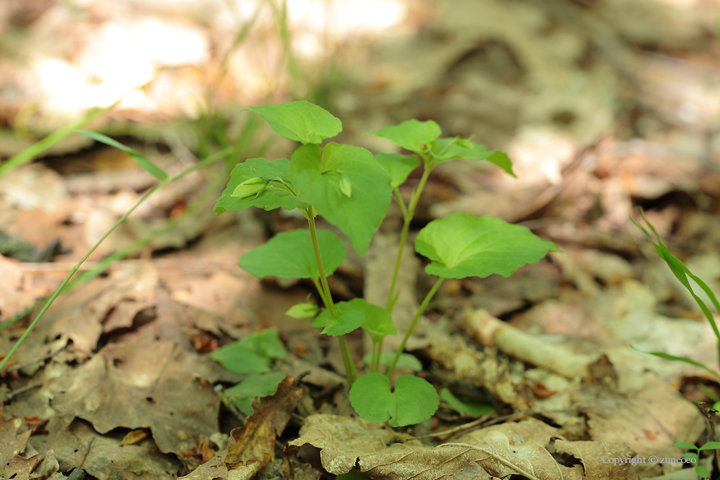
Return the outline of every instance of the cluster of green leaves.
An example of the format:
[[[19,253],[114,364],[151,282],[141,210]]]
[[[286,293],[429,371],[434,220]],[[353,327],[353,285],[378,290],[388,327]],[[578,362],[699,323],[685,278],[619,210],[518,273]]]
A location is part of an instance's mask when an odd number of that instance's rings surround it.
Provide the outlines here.
[[[413,375],[402,375],[391,389],[390,376],[400,361],[418,371],[421,367],[418,360],[403,354],[404,347],[417,321],[445,278],[485,277],[496,273],[507,277],[523,265],[536,262],[558,248],[552,243],[541,240],[524,227],[512,225],[495,218],[456,214],[429,223],[419,234],[415,243],[416,251],[430,260],[425,271],[439,278],[421,304],[396,354],[382,353],[383,338],[397,333],[391,316],[398,293],[395,288],[401,258],[411,221],[428,176],[437,165],[454,159],[487,160],[514,176],[508,156],[463,138],[441,138],[441,129],[435,122],[411,120],[367,133],[388,139],[412,154],[383,153],[375,155],[363,148],[331,142],[320,145],[343,130],[341,121],[318,106],[303,101],[250,108],[270,124],[276,133],[301,144],[287,160],[250,159],[233,168],[229,183],[216,204],[215,213],[248,208],[299,210],[307,220],[309,228],[279,234],[263,245],[242,256],[239,261],[241,268],[257,277],[308,278],[315,284],[324,309],[310,303],[298,304],[287,313],[296,318],[309,318],[325,334],[338,337],[351,389],[349,399],[360,416],[375,422],[388,422],[394,426],[410,425],[425,420],[434,414],[439,404],[438,394],[431,384]],[[403,213],[403,226],[386,306],[374,305],[361,298],[335,303],[326,280],[342,263],[347,253],[341,240],[332,232],[316,229],[315,218],[319,215],[346,235],[359,255],[364,255],[394,196]],[[367,360],[369,372],[358,379],[355,365],[343,336],[360,327],[372,338],[373,350]],[[422,178],[406,204],[399,190],[412,171],[423,166]],[[380,373],[380,365],[388,365],[385,374]]]
[[[694,450],[694,452],[684,453],[683,458],[689,459],[695,463],[699,460],[699,452],[706,450],[715,450],[720,449],[720,442],[709,442],[700,447],[698,447],[691,443],[687,442],[676,442],[674,446],[685,449]],[[709,475],[707,468],[701,465],[695,465],[694,469],[697,475],[701,478],[707,478]]]
[[[702,299],[695,293],[691,284],[690,279],[696,283],[710,299],[716,311],[720,312],[720,304],[712,291],[703,280],[696,276],[676,257],[671,253],[663,243],[654,227],[645,216],[641,209],[640,213],[643,220],[649,229],[654,234],[657,244],[646,228],[645,229],[636,219],[630,218],[633,222],[644,234],[650,241],[659,255],[666,263],[674,275],[689,292],[703,312],[706,318],[710,324],[717,340],[717,357],[720,365],[720,332],[713,316],[709,308]],[[661,352],[644,352],[669,360],[684,362],[704,369],[716,377],[720,379],[720,372],[708,367],[701,363],[693,360],[686,357],[676,356]]]
[[[236,342],[226,345],[211,353],[210,357],[226,369],[240,375],[245,375],[244,379],[238,384],[224,391],[224,396],[246,415],[252,414],[251,402],[254,397],[274,394],[277,384],[286,376],[283,372],[271,371],[274,360],[285,358],[287,353],[280,340],[276,329],[268,329],[250,335]]]

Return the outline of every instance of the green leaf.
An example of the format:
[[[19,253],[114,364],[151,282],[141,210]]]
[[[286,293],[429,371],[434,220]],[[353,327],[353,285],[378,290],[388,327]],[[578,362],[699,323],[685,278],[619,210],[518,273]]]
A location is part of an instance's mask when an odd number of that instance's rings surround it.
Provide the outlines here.
[[[694,453],[688,452],[683,455],[683,458],[690,459],[696,459],[696,461],[699,457],[700,456],[696,453]]]
[[[427,273],[445,278],[463,278],[471,276],[485,277],[496,273],[506,277],[525,264],[534,264],[542,258],[550,251],[559,251],[554,243],[542,240],[525,227],[510,224],[499,219],[487,216],[477,217],[467,214],[456,213],[439,220],[434,220],[421,230],[416,240],[416,251],[433,261],[426,268]]]
[[[319,278],[319,273],[309,230],[299,229],[288,232],[279,233],[266,243],[241,256],[238,263],[241,268],[252,275],[261,278],[272,276],[282,278]],[[318,243],[324,268],[326,275],[331,275],[342,263],[346,255],[346,250],[341,240],[333,233],[327,230],[317,230]]]
[[[287,210],[292,210],[296,208],[306,208],[310,205],[295,192],[289,179],[290,162],[286,159],[271,161],[261,158],[255,158],[236,165],[231,173],[231,178],[226,188],[216,203],[215,210],[217,216],[227,210],[240,210],[252,206],[269,210],[280,208]],[[258,196],[254,194],[244,197],[233,196],[235,192],[242,183],[259,178],[269,182]]]
[[[436,159],[437,163],[458,159],[462,159],[471,161],[480,160],[487,160],[501,168],[507,173],[515,177],[512,167],[511,161],[506,153],[498,150],[488,151],[485,146],[463,139],[446,138],[437,140],[433,146],[431,155]]]
[[[707,371],[715,376],[720,378],[720,372],[715,371],[701,363],[693,360],[686,357],[676,356],[661,352],[649,352],[638,349],[631,345],[632,348],[642,353],[653,355],[667,360],[677,361],[693,365],[701,368]]]
[[[446,388],[442,388],[440,395],[440,399],[446,403],[457,412],[469,415],[475,417],[481,417],[495,410],[495,408],[489,405],[464,402],[454,396],[450,390]]]
[[[242,375],[253,373],[261,373],[269,371],[272,365],[272,359],[283,358],[288,355],[279,339],[277,330],[269,329],[264,331],[252,334],[236,342],[226,345],[211,353],[210,358],[217,362],[226,369],[237,374]]]
[[[319,308],[315,304],[309,303],[301,303],[295,305],[289,309],[285,314],[295,319],[311,318],[315,317],[319,312]]]
[[[393,189],[404,183],[411,172],[421,165],[421,160],[415,155],[403,155],[395,153],[380,153],[375,156],[377,163],[391,176],[391,185]]]
[[[398,378],[393,392],[391,392],[389,379],[384,375],[377,372],[358,378],[350,390],[350,400],[353,407],[360,416],[374,423],[383,423],[387,421],[394,427],[417,424],[431,417],[435,412],[439,405],[438,395],[433,386],[423,379],[410,375],[405,375]]]
[[[410,354],[402,353],[395,368],[408,368],[416,372],[422,371],[422,364],[416,357]],[[395,355],[393,352],[381,352],[380,364],[388,366],[393,362]],[[363,362],[368,365],[372,362],[371,354],[367,354],[363,356]]]
[[[329,310],[325,309],[313,322],[312,327],[324,327],[322,333],[327,335],[334,336],[343,335],[352,332],[361,326],[365,320],[364,316],[360,311],[356,310],[349,306],[349,302],[339,302],[334,305],[339,316],[335,319],[331,314]]]
[[[693,444],[688,442],[677,442],[673,444],[675,447],[684,449],[697,450],[697,446]]]
[[[298,101],[296,102],[284,103],[250,108],[249,110],[257,113],[266,120],[274,131],[285,138],[305,144],[319,144],[326,138],[332,137],[342,132],[342,124],[340,120],[322,108],[306,101]]]
[[[287,375],[282,372],[269,372],[269,373],[249,375],[240,383],[224,391],[224,395],[236,405],[238,409],[247,415],[253,414],[252,401],[253,397],[261,397],[274,394],[276,390],[278,383],[284,379]]]
[[[76,132],[97,141],[116,148],[125,152],[142,168],[160,180],[165,180],[169,177],[162,169],[149,160],[149,159],[133,149],[128,147],[105,135],[95,132],[80,130],[76,130]]]
[[[720,449],[720,442],[708,442],[701,447],[700,446],[699,451]]]
[[[382,221],[390,204],[392,191],[388,174],[379,166],[370,152],[362,148],[330,143],[322,149],[315,145],[300,146],[292,155],[290,171],[293,184],[304,198],[313,205],[326,220],[337,227],[347,235],[356,251],[361,255],[365,253],[374,233]],[[339,182],[343,175],[352,186],[351,198],[344,194]]]
[[[707,468],[701,465],[698,465],[694,467],[696,474],[701,478],[707,478],[709,475]]]
[[[394,326],[392,316],[383,308],[372,304],[361,298],[357,298],[345,303],[346,308],[357,311],[363,314],[365,320],[361,326],[371,337],[374,342],[380,341],[384,336],[397,334],[397,330]]]
[[[420,153],[428,149],[430,144],[442,134],[441,130],[437,123],[431,120],[422,122],[417,120],[412,119],[404,122],[396,126],[388,126],[376,131],[370,131],[365,133],[367,134],[382,137],[392,141],[402,148],[416,153]]]

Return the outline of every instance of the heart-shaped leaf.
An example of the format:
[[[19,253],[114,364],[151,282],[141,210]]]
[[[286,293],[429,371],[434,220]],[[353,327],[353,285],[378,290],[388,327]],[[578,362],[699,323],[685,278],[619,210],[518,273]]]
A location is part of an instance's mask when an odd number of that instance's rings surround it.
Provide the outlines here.
[[[282,278],[319,278],[319,273],[309,230],[300,229],[278,234],[266,243],[241,256],[238,263],[243,270],[259,278],[271,276]],[[317,236],[323,264],[326,275],[330,275],[340,266],[346,255],[346,250],[341,240],[332,232],[325,230],[317,230]]]
[[[441,400],[448,404],[453,409],[460,413],[469,415],[477,418],[487,414],[495,410],[494,406],[476,403],[470,403],[464,402],[454,396],[450,390],[444,387],[441,391],[440,396]]]
[[[404,183],[411,172],[421,165],[421,160],[415,155],[403,155],[395,153],[380,153],[375,156],[378,163],[391,177],[391,184],[392,188],[396,188],[400,185]]]
[[[324,327],[322,333],[327,335],[334,336],[343,335],[352,332],[361,326],[365,319],[364,315],[359,311],[354,309],[347,304],[350,302],[339,302],[334,305],[338,314],[337,319],[333,317],[327,308],[314,320],[311,327]]]
[[[458,159],[471,160],[487,160],[501,168],[510,175],[515,176],[510,159],[504,152],[498,150],[488,151],[485,146],[463,139],[444,138],[436,141],[431,152],[437,163]]]
[[[456,213],[439,220],[434,220],[421,230],[416,240],[416,251],[433,261],[426,268],[427,273],[445,278],[463,278],[472,276],[485,277],[496,273],[507,277],[524,264],[534,264],[542,258],[550,251],[559,251],[554,243],[542,240],[525,227],[509,224],[500,219],[486,216],[478,217],[467,214]]]
[[[426,381],[412,375],[404,375],[398,378],[396,382],[394,392],[391,392],[389,379],[385,375],[378,373],[372,373],[356,380],[352,387],[349,395],[352,406],[360,416],[374,423],[383,423],[389,420],[390,425],[394,427],[417,424],[431,417],[439,407],[439,399],[434,387]]]
[[[266,120],[274,131],[285,138],[305,144],[319,144],[326,138],[333,137],[342,131],[342,124],[340,120],[322,108],[306,101],[293,102],[255,107],[248,109],[257,113]]]
[[[371,337],[374,342],[380,341],[384,336],[397,334],[397,330],[393,324],[392,316],[383,308],[372,304],[361,298],[357,298],[345,303],[348,308],[362,313],[365,319],[362,327]]]
[[[253,158],[239,164],[233,169],[229,183],[215,205],[215,211],[218,215],[227,210],[240,210],[252,206],[269,210],[280,208],[287,210],[292,210],[296,208],[307,208],[308,204],[303,198],[295,194],[289,179],[290,162],[286,159],[271,161],[261,158]],[[258,178],[268,181],[264,189],[257,195],[251,195],[244,198],[233,195],[240,184],[254,178]]]
[[[290,169],[290,177],[294,186],[303,197],[314,206],[327,221],[336,226],[347,235],[356,251],[361,255],[365,253],[374,233],[382,221],[390,203],[392,190],[388,174],[380,167],[371,153],[363,148],[330,143],[322,149],[315,145],[300,146],[293,154]],[[341,184],[342,177],[349,183],[349,188],[344,190]]]
[[[388,126],[376,131],[370,131],[365,133],[367,134],[382,137],[392,141],[399,146],[407,150],[415,152],[419,154],[427,149],[430,144],[442,134],[441,130],[437,123],[431,120],[422,122],[412,119],[395,126]]]

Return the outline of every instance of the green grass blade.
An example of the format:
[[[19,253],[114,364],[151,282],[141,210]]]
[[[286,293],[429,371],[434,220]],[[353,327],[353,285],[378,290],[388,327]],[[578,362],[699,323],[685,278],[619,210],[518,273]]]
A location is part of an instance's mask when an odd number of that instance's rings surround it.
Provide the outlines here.
[[[167,180],[169,175],[143,155],[131,148],[126,146],[107,136],[96,132],[81,130],[76,130],[77,133],[84,135],[94,140],[116,148],[125,152],[142,168],[157,178],[162,181]]]
[[[707,371],[716,377],[720,378],[720,372],[713,370],[701,363],[693,360],[686,357],[676,356],[661,352],[649,352],[638,349],[631,345],[633,349],[634,349],[642,353],[649,354],[668,360],[677,361],[685,363],[699,367]]]
[[[65,279],[48,300],[35,318],[11,349],[0,362],[0,372],[12,356],[39,321],[44,315],[47,310],[67,285],[71,279],[85,261],[114,230],[148,198],[157,191],[168,184],[190,173],[213,163],[223,158],[231,152],[233,148],[228,148],[220,152],[207,158],[202,161],[183,170],[177,174],[165,180],[151,189],[112,226],[103,236],[73,268]],[[97,267],[91,271],[96,275],[100,273]],[[104,268],[111,263],[109,261]],[[85,272],[86,275],[91,272]]]
[[[79,120],[55,131],[43,139],[35,143],[21,152],[12,157],[0,165],[0,176],[24,164],[29,162],[59,142],[103,113],[113,108],[115,104],[105,108],[96,108],[91,110]]]

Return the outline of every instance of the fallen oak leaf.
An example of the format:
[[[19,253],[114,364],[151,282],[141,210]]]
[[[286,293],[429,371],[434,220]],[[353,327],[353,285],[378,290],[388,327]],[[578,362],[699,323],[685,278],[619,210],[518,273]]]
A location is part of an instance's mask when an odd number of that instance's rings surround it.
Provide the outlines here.
[[[301,389],[297,387],[300,377],[296,379],[288,376],[279,383],[274,395],[253,400],[253,413],[241,428],[235,429],[230,434],[237,443],[230,447],[226,459],[226,463],[230,469],[240,469],[247,468],[253,470],[252,476],[260,469],[274,460],[275,440],[283,431],[292,413],[303,394]]]
[[[211,480],[218,479],[249,480],[261,469],[274,460],[275,440],[281,434],[303,394],[297,386],[304,374],[295,378],[288,376],[278,384],[275,394],[253,400],[253,414],[248,417],[243,427],[233,429],[228,440],[228,447],[187,475],[180,480]]]

